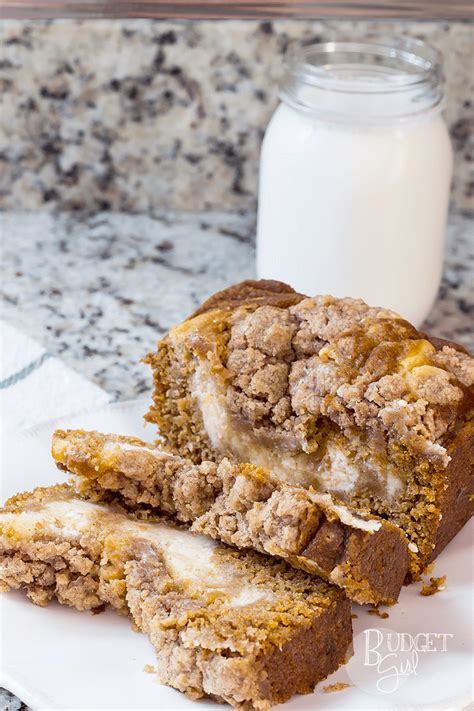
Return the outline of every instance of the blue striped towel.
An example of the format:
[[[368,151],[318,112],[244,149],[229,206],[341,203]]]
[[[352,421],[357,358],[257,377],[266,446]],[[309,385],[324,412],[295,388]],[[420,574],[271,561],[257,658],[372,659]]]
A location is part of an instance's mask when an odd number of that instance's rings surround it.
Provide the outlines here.
[[[6,433],[28,429],[44,422],[104,405],[112,399],[106,392],[67,366],[61,361],[53,356],[34,340],[6,322],[0,322],[1,344],[0,371],[0,429]]]

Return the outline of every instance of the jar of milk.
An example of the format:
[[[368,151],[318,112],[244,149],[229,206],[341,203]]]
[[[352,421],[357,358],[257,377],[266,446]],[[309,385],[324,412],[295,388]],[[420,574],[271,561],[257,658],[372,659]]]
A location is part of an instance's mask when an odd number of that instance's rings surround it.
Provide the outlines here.
[[[307,295],[324,294],[361,297],[371,305],[391,308],[418,326],[429,313],[440,283],[452,166],[452,152],[447,129],[441,114],[444,93],[439,52],[422,42],[408,37],[351,42],[329,42],[313,46],[288,60],[280,92],[281,103],[277,108],[266,131],[261,156],[257,237],[257,269],[259,277],[283,280]]]

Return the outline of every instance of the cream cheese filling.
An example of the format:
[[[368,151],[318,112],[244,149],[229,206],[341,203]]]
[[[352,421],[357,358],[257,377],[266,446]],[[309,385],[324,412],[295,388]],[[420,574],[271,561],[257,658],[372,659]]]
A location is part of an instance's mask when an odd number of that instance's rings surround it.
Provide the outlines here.
[[[69,540],[78,540],[82,534],[88,530],[93,522],[96,514],[104,510],[101,506],[76,499],[45,502],[38,508],[26,509],[20,512],[1,512],[0,517],[0,527],[4,530],[10,527],[23,538],[32,539],[37,534],[43,532],[57,535]]]
[[[221,562],[215,555],[218,543],[211,539],[185,530],[177,529],[158,523],[156,524],[125,524],[126,528],[130,527],[130,533],[139,534],[140,538],[145,538],[159,547],[164,557],[166,564],[174,579],[184,582],[189,581],[200,586],[207,591],[220,592],[225,595],[231,607],[239,607],[257,602],[264,599],[271,599],[267,591],[245,584],[234,568],[227,562]]]
[[[343,523],[353,528],[356,528],[371,533],[373,533],[380,529],[382,525],[380,521],[373,519],[366,520],[357,515],[344,506],[335,504],[329,494],[323,494],[313,491],[308,492],[311,499],[316,503],[333,512],[339,519]]]
[[[356,492],[359,486],[365,483],[368,474],[373,475],[384,488],[386,497],[392,499],[402,493],[402,482],[395,472],[394,467],[387,465],[383,470],[368,459],[364,463],[365,470],[349,458],[345,452],[333,443],[328,442],[326,453],[318,466],[317,479],[323,489],[342,494],[351,494]]]
[[[214,449],[224,455],[233,455],[242,461],[254,463],[272,472],[279,480],[294,484],[310,485],[314,477],[314,461],[312,470],[308,465],[311,456],[304,453],[294,455],[280,450],[274,451],[256,441],[251,434],[235,426],[225,400],[225,392],[223,383],[212,373],[210,364],[204,361],[198,364],[193,376],[192,391],[201,413],[205,430]]]
[[[64,540],[76,542],[97,523],[100,513],[110,517],[110,535],[127,535],[148,541],[159,549],[174,580],[194,584],[204,591],[221,593],[230,607],[240,607],[273,598],[272,593],[264,588],[247,584],[238,571],[229,561],[221,561],[215,554],[218,545],[214,540],[185,530],[175,529],[164,524],[135,522],[119,515],[112,513],[105,507],[77,499],[67,499],[46,502],[37,508],[26,509],[20,512],[4,512],[0,514],[0,540],[8,549],[11,532],[28,542],[41,534],[52,535]],[[105,525],[106,536],[108,523],[102,519],[101,524]]]
[[[105,455],[113,454],[120,451],[146,452],[158,459],[173,457],[173,455],[161,449],[149,447],[145,445],[140,445],[122,441],[108,441],[102,446],[102,450]]]
[[[199,361],[196,366],[191,385],[192,391],[202,416],[204,428],[214,449],[223,455],[233,455],[241,461],[249,461],[265,468],[281,481],[296,485],[311,486],[338,495],[350,495],[355,493],[371,479],[376,481],[379,493],[381,489],[387,498],[392,499],[402,493],[403,485],[393,466],[380,467],[370,460],[364,461],[364,467],[351,460],[343,450],[332,442],[328,442],[327,449],[322,459],[317,456],[302,452],[294,454],[285,451],[280,448],[274,450],[257,441],[252,434],[235,425],[226,402],[224,382],[212,372],[211,365],[205,361]]]

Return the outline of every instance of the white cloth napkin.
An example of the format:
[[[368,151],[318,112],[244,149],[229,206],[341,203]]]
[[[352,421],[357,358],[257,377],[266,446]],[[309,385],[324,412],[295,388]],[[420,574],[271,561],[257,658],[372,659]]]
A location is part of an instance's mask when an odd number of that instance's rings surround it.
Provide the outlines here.
[[[54,357],[35,341],[11,325],[0,321],[1,346],[0,351],[0,430],[5,433],[28,429],[43,422],[104,405],[112,399],[106,392],[67,366],[61,361]]]

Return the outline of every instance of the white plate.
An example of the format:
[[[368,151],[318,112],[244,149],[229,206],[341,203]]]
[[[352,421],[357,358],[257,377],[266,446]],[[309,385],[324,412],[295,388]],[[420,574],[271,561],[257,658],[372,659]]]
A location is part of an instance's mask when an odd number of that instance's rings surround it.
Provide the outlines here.
[[[432,597],[420,597],[420,583],[403,589],[399,604],[389,610],[389,618],[382,620],[368,613],[366,608],[355,605],[354,631],[356,636],[356,652],[348,664],[320,685],[314,694],[295,697],[284,707],[290,711],[309,711],[314,709],[408,711],[414,709],[463,709],[472,698],[472,563],[470,547],[473,529],[470,523],[439,557],[432,575],[447,575],[447,588]],[[220,707],[209,701],[193,702],[178,692],[157,683],[154,675],[144,672],[145,664],[155,664],[153,651],[145,636],[132,631],[129,622],[110,611],[94,616],[52,603],[47,609],[34,606],[20,592],[0,595],[1,657],[0,682],[35,710],[66,711],[70,709],[139,711],[143,709],[218,711]],[[55,427],[78,427],[133,435],[152,440],[155,430],[150,426],[144,431],[141,415],[147,408],[145,400],[108,406],[98,411],[67,418],[5,441],[2,453],[3,472],[1,486],[2,500],[16,492],[63,481],[63,475],[54,467],[49,454],[50,436]],[[418,637],[418,648],[426,646],[427,640],[436,651],[419,651],[416,672],[397,677],[399,686],[395,692],[387,689],[389,669],[400,668],[411,656],[400,650],[377,666],[365,666],[364,631],[369,629],[392,630],[392,640],[401,640],[395,634],[404,632],[406,645],[412,644],[417,633],[429,633],[431,637]],[[336,682],[352,683],[351,687],[335,693],[325,693],[321,687]],[[442,651],[442,639],[434,634],[446,634],[446,651]],[[385,684],[383,692],[375,690],[375,681]],[[376,655],[373,651],[366,661],[372,661]],[[384,631],[383,644],[389,639]]]

